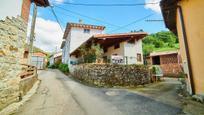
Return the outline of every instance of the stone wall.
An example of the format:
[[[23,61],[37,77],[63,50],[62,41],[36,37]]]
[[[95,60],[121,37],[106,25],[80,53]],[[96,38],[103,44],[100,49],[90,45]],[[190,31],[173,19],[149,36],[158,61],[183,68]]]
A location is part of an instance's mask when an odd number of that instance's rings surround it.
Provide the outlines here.
[[[38,79],[37,78],[37,74],[35,74],[33,75],[23,79],[21,79],[20,84],[20,95],[22,96],[26,95],[27,92],[32,88],[34,84]]]
[[[21,71],[21,66],[19,62],[19,60],[23,58],[24,47],[26,39],[26,32],[27,26],[23,19],[20,17],[16,17],[18,18],[13,18],[11,19],[7,18],[3,21],[4,20],[0,20],[0,110],[9,104],[13,103],[14,102],[19,101],[19,87],[20,79],[19,75]]]
[[[150,77],[148,67],[143,65],[122,65],[104,64],[83,64],[81,65],[76,65],[71,73],[73,76],[75,78],[81,81],[98,86],[111,86],[109,87],[116,86],[123,86],[134,87],[138,85],[141,85],[146,84],[150,82]]]

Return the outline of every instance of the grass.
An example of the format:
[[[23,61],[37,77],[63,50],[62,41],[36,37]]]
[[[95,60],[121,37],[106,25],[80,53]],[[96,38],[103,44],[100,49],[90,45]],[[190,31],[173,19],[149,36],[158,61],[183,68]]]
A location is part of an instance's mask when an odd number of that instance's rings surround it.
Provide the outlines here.
[[[169,47],[157,48],[154,49],[154,52],[158,52],[169,51],[175,51],[179,49],[179,44],[175,44],[173,48]]]

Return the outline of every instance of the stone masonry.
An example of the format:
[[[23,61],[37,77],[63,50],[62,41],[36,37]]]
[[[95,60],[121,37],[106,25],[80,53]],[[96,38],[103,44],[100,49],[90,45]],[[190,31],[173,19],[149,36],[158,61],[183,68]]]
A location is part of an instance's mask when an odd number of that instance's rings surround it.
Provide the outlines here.
[[[24,20],[20,17],[16,17],[18,18],[7,18],[4,20],[0,20],[0,110],[10,104],[14,102],[19,101],[19,87],[20,79],[19,75],[21,71],[21,66],[19,62],[21,62],[19,60],[23,58],[24,47],[26,39],[26,33],[27,25]]]
[[[76,65],[71,73],[73,76],[75,78],[86,83],[98,86],[106,86],[110,87],[117,86],[134,87],[139,85],[143,85],[149,83],[150,83],[150,76],[148,67],[143,65],[124,65],[106,64],[84,64],[80,65]]]

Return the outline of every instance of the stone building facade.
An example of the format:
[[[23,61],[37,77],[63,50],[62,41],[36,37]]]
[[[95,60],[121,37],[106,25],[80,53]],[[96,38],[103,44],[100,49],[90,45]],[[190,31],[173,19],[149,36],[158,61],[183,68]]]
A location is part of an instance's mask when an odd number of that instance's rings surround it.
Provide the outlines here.
[[[23,59],[25,48],[27,27],[28,20],[30,9],[31,2],[35,2],[36,5],[45,7],[49,5],[49,4],[48,0],[18,0],[14,2],[13,0],[1,0],[0,8],[1,6],[0,15],[0,111],[5,107],[12,103],[20,100],[21,98],[21,93],[20,84],[22,81],[20,76],[23,70],[23,65],[21,65],[21,59]]]
[[[6,18],[6,20],[2,21],[1,19],[0,24],[0,37],[1,35],[0,42],[0,110],[6,106],[11,103],[19,100],[19,87],[20,79],[19,75],[21,72],[21,66],[19,61],[22,57],[23,59],[24,46],[26,39],[26,32],[27,26],[25,22],[21,17],[16,17],[18,18]]]

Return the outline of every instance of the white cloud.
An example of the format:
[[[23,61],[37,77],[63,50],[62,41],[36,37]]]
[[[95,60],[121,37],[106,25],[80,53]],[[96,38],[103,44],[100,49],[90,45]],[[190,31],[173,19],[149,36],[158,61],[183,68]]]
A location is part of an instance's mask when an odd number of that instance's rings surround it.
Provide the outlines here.
[[[60,4],[66,1],[72,3],[74,1],[72,0],[51,0],[54,2],[58,2],[56,3]]]
[[[65,1],[63,0],[53,0],[60,3],[63,3]]]
[[[62,41],[63,34],[62,29],[61,31],[60,27],[57,22],[49,20],[46,20],[40,17],[37,17],[36,21],[35,34],[35,38],[34,45],[43,50],[48,52],[52,52],[55,51],[57,45],[59,51],[59,49]],[[29,29],[31,28],[28,28],[28,34],[30,30]]]
[[[150,9],[158,13],[161,13],[161,11],[159,3],[158,2],[162,1],[160,0],[145,0],[145,3],[157,3],[159,4],[146,4],[145,7],[146,9]]]

